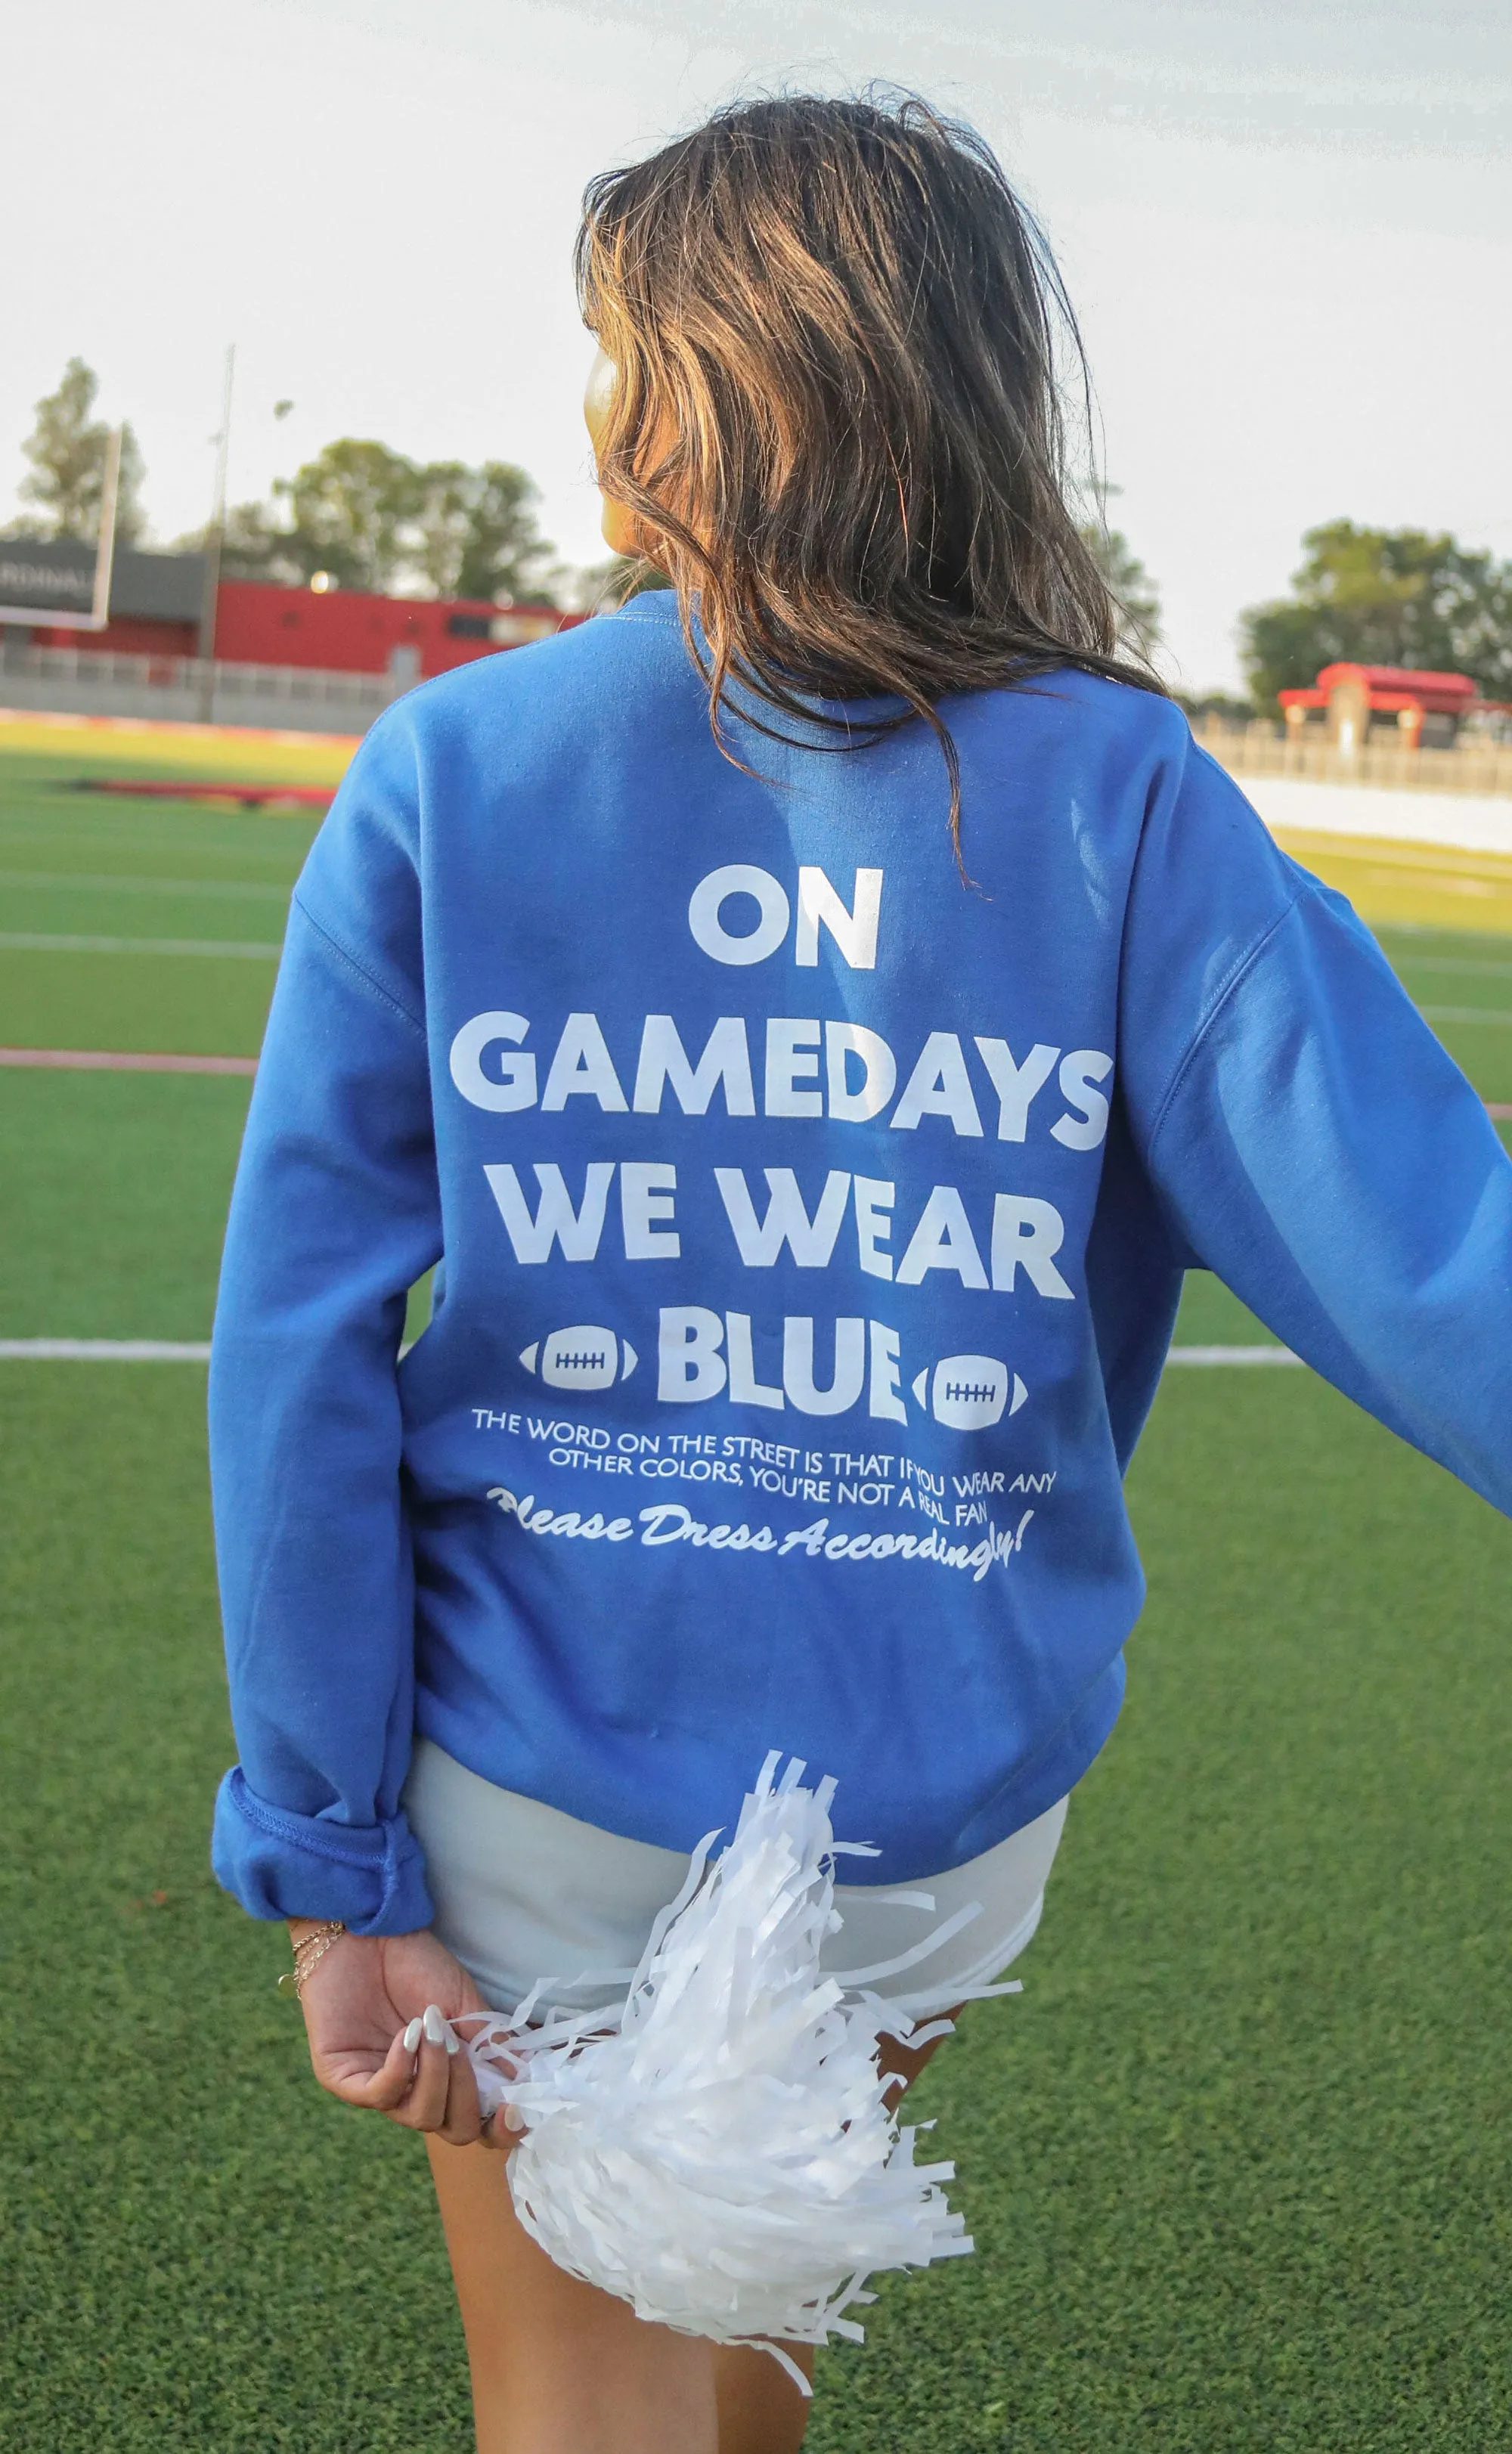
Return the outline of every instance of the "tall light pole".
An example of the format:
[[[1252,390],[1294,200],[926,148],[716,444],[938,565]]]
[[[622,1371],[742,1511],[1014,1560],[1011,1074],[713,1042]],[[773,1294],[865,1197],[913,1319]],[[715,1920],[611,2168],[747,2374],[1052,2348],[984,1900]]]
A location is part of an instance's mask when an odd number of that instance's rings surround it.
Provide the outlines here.
[[[212,515],[206,533],[202,594],[197,649],[200,669],[200,717],[206,723],[212,721],[216,614],[225,525],[229,453],[236,346],[232,342],[226,352],[222,414],[219,432],[214,439],[217,445]]]

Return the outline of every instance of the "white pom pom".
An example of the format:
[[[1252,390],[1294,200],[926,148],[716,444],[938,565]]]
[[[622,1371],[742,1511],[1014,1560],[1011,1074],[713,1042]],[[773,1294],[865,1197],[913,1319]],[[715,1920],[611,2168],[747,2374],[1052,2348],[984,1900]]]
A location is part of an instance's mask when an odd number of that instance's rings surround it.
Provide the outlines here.
[[[724,2343],[822,2343],[833,2333],[859,2341],[862,2329],[842,2313],[861,2300],[868,2274],[969,2253],[973,2245],[940,2190],[954,2166],[914,2164],[915,2129],[897,2127],[874,2056],[881,2033],[922,2042],[944,2027],[917,2027],[862,1987],[929,1954],[977,1912],[965,1909],[895,1961],[839,1978],[819,1975],[820,1946],[842,1922],[834,1903],[833,1780],[801,1788],[802,1762],[792,1762],[779,1781],[774,1753],[744,1805],[734,1840],[711,1864],[712,1834],[697,1849],[683,1891],[658,1917],[621,2014],[597,2010],[529,2025],[540,1987],[512,2016],[476,2026],[469,2043],[486,2110],[511,2105],[526,2129],[509,2165],[514,2206],[525,2227],[560,2267],[631,2303],[639,2317]]]

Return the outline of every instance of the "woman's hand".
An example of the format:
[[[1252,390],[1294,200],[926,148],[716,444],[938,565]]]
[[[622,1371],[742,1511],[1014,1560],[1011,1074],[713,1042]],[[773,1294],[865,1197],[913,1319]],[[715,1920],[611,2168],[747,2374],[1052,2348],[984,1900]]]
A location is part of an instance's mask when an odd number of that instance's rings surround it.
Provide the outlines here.
[[[471,2059],[453,2037],[451,2051],[439,2022],[487,2009],[476,1988],[454,1956],[427,1930],[395,1937],[362,1937],[344,1933],[319,1960],[305,1983],[301,1998],[313,2070],[322,2086],[350,2105],[379,2111],[404,2127],[436,2134],[451,2143],[514,2144],[505,2126],[483,2122]],[[289,1928],[295,1943],[313,1927],[313,1921],[292,1920]],[[427,2033],[427,2012],[441,2041]]]

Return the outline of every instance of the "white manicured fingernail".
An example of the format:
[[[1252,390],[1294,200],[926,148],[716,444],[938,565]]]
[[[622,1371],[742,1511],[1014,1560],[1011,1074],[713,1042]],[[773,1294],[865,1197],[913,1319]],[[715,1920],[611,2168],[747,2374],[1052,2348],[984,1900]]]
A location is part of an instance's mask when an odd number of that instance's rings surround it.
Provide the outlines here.
[[[443,2044],[449,2032],[439,2006],[433,2004],[426,2008],[423,2019],[423,2032],[427,2041],[433,2044]]]
[[[512,2132],[521,2132],[525,2127],[525,2116],[515,2104],[510,2102],[503,2107],[503,2117],[504,2126]]]
[[[407,2053],[413,2054],[417,2049],[422,2034],[422,2020],[417,2017],[410,2022],[403,2034],[403,2045]]]
[[[445,2036],[445,2043],[448,2056],[454,2057],[460,2049],[460,2041],[448,2025]]]

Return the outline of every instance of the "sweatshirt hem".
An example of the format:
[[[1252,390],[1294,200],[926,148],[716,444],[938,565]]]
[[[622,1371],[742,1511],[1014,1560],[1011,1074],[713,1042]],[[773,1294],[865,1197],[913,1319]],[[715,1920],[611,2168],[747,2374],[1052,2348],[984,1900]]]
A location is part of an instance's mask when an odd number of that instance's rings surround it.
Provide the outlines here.
[[[847,1862],[847,1886],[881,1890],[945,1873],[999,1844],[1064,1798],[1088,1770],[1119,1717],[1125,1682],[1121,1652],[1056,1726],[1052,1736],[960,1825],[899,1826],[887,1835],[875,1813],[852,1804],[857,1782],[840,1774],[836,1826],[841,1837],[881,1845],[878,1858]],[[539,1778],[539,1765],[487,1760],[473,1740],[477,1734],[421,1692],[417,1697],[416,1733],[490,1786],[532,1800],[609,1835],[685,1855],[710,1826],[732,1830],[738,1804],[758,1767],[758,1754],[749,1763],[732,1762],[716,1797],[705,1794],[683,1824],[669,1824],[658,1815],[616,1814],[587,1773],[548,1783]],[[642,1800],[667,1797],[670,1783],[649,1772],[637,1784]],[[816,1775],[835,1769],[811,1752],[810,1772]],[[622,1810],[629,1793],[622,1777],[617,1802]]]

